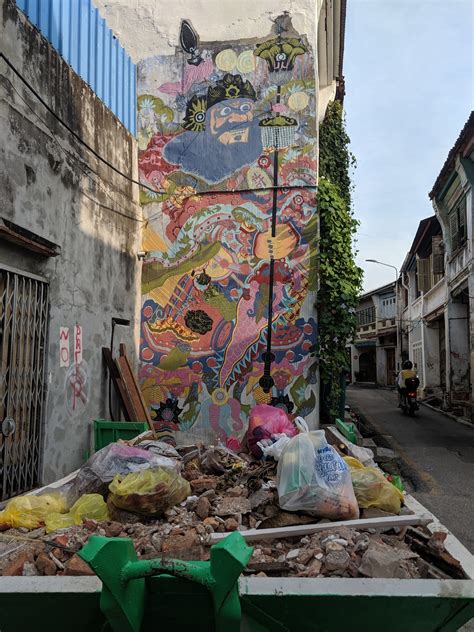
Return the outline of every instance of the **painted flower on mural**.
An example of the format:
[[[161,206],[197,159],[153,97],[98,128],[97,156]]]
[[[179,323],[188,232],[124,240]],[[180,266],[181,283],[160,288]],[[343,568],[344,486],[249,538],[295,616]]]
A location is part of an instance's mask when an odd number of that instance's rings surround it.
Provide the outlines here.
[[[167,397],[166,402],[162,402],[158,408],[152,406],[152,411],[154,415],[154,421],[164,423],[167,427],[177,429],[179,422],[179,416],[182,410],[178,405],[177,401]]]
[[[304,54],[307,50],[306,46],[303,44],[299,38],[286,38],[278,37],[264,42],[257,46],[254,52],[255,55],[263,59],[267,62],[270,72],[272,73],[292,70],[297,57]]]
[[[271,160],[268,156],[264,155],[258,159],[258,164],[261,168],[265,169],[269,167],[271,164]]]

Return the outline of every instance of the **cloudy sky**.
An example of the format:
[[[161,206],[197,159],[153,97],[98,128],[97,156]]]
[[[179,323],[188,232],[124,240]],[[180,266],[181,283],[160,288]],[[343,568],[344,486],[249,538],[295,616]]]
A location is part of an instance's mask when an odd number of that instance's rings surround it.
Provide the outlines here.
[[[358,165],[354,175],[354,210],[361,223],[358,238],[358,263],[365,271],[364,290],[370,290],[393,280],[396,273],[389,268],[365,262],[368,257],[400,267],[413,239],[419,221],[434,214],[428,194],[449,152],[468,117],[474,102],[473,58],[474,0],[348,0],[348,9],[344,65],[347,92],[345,102],[348,130]]]

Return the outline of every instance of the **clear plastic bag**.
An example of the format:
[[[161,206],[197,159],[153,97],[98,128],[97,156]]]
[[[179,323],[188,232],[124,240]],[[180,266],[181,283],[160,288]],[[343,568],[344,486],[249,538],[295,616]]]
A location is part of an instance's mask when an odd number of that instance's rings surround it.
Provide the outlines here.
[[[160,468],[155,468],[129,474],[125,476],[117,475],[109,486],[112,503],[117,507],[138,514],[149,516],[156,516],[161,514],[167,509],[185,500],[191,493],[189,482],[173,471]]]
[[[291,439],[285,434],[280,435],[273,435],[273,439],[267,444],[263,442],[258,442],[257,445],[261,450],[264,458],[271,457],[277,462],[281,456],[282,452],[284,448]]]
[[[338,520],[359,518],[359,510],[352,484],[349,467],[332,446],[328,444],[323,430],[310,432],[305,422],[297,421],[301,432],[286,445],[279,460],[277,474],[277,484],[280,506],[283,510],[309,512],[319,517]]]
[[[47,516],[52,513],[62,513],[67,512],[67,506],[65,498],[60,494],[45,494],[43,495],[31,495],[16,497],[9,501],[4,511],[0,512],[0,526],[4,526],[10,528],[16,528],[23,527],[29,529],[34,529],[43,525]]]
[[[80,470],[75,480],[72,492],[72,499],[78,499],[83,495],[89,493],[107,494],[109,484],[117,474],[123,475],[151,468],[161,467],[179,471],[181,465],[178,460],[155,454],[153,452],[136,447],[129,446],[124,443],[114,443],[108,445],[95,453]]]
[[[374,507],[395,514],[400,513],[403,496],[402,492],[394,485],[388,481],[381,470],[375,467],[365,467],[355,459],[349,457],[345,457],[345,461],[350,467],[350,471],[354,490],[358,503],[361,508],[365,508]]]
[[[51,513],[45,519],[45,526],[48,533],[59,529],[82,524],[84,519],[88,519],[95,520],[100,522],[109,520],[109,515],[106,503],[101,495],[97,494],[85,494],[75,502],[68,513]]]

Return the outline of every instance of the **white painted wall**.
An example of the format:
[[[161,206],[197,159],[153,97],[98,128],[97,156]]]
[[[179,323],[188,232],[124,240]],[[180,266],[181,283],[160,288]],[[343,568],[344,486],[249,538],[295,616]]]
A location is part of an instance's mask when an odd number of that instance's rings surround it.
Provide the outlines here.
[[[312,46],[316,43],[317,18],[324,0],[243,0],[159,0],[94,0],[95,5],[135,62],[152,56],[172,54],[179,40],[180,20],[185,18],[190,20],[203,41],[241,40],[247,38],[261,37],[270,32],[273,20],[285,11],[290,13],[295,30],[313,39]]]

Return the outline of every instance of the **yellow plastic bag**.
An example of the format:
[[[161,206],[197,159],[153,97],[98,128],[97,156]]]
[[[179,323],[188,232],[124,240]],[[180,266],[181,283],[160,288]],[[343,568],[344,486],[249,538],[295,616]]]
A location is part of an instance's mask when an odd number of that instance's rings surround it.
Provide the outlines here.
[[[67,511],[67,505],[64,497],[60,494],[45,494],[40,496],[31,495],[14,498],[8,503],[4,511],[0,512],[0,526],[6,526],[12,528],[23,527],[29,529],[34,529],[43,525],[46,517],[52,513],[56,513],[60,514]]]
[[[394,514],[399,514],[404,495],[393,484],[389,482],[378,468],[370,467],[363,467],[361,463],[351,457],[343,457],[350,468],[351,475],[354,491],[360,508],[364,508],[375,507]]]
[[[71,508],[69,512],[64,514],[58,513],[51,513],[45,520],[45,526],[48,533],[59,529],[82,524],[84,519],[89,519],[99,521],[105,521],[109,520],[109,515],[106,503],[100,494],[85,494],[78,499]]]
[[[117,475],[108,487],[111,493],[111,500],[116,507],[135,513],[151,516],[162,514],[167,509],[185,500],[192,493],[189,483],[174,471],[157,467],[131,473],[125,476]]]
[[[344,459],[351,469],[364,469],[365,467],[359,460],[355,458],[350,456],[345,456]]]

